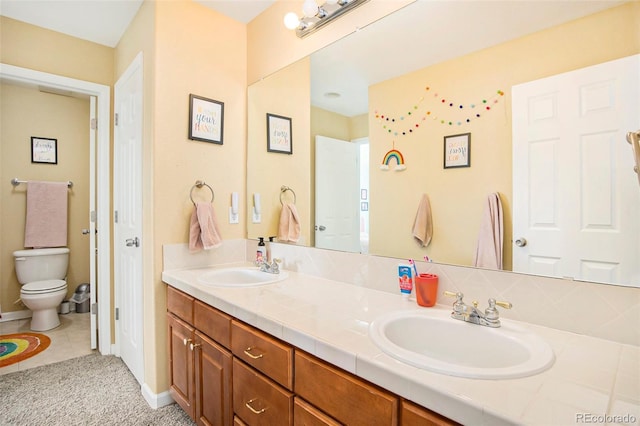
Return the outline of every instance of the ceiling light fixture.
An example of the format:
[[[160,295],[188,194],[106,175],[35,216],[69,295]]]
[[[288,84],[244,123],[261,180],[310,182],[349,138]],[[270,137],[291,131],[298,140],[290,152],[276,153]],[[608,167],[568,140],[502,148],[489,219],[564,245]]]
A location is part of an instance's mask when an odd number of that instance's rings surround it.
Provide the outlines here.
[[[333,20],[368,1],[369,0],[324,0],[323,5],[318,5],[317,0],[304,0],[302,8],[303,15],[300,18],[296,13],[292,12],[285,15],[284,20],[285,27],[289,29],[295,29],[298,37],[302,38],[316,31]]]

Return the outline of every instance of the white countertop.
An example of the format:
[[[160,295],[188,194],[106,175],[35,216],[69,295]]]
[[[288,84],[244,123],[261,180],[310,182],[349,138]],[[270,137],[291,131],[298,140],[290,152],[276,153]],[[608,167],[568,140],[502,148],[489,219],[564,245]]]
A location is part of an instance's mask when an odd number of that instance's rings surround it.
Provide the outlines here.
[[[289,278],[273,284],[239,288],[215,287],[199,284],[198,276],[215,269],[240,265],[228,264],[209,268],[169,270],[163,272],[162,281],[247,323],[341,368],[456,421],[470,425],[528,424],[533,425],[572,425],[584,423],[615,424],[640,424],[640,348],[554,329],[514,321],[504,320],[534,332],[550,344],[556,357],[554,365],[545,372],[527,378],[496,380],[466,379],[426,371],[400,362],[383,353],[368,337],[368,326],[377,316],[394,311],[424,309],[449,309],[441,306],[426,308],[418,306],[413,298],[408,301],[397,295],[289,271]],[[483,348],[469,347],[473,352]]]

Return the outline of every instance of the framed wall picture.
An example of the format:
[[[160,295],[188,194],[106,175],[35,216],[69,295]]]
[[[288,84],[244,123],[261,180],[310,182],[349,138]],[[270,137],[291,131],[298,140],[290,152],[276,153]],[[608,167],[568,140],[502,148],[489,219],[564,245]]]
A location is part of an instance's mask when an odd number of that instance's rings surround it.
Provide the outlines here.
[[[292,122],[291,118],[281,116],[273,114],[267,113],[267,151],[288,154],[292,154]]]
[[[189,107],[189,139],[193,140],[213,143],[223,145],[224,110],[224,103],[214,100],[190,94]]]
[[[57,164],[57,139],[35,137],[31,137],[31,163],[38,163]]]
[[[471,133],[466,133],[462,134],[454,135],[444,137],[444,169],[451,168],[470,167],[470,151]]]

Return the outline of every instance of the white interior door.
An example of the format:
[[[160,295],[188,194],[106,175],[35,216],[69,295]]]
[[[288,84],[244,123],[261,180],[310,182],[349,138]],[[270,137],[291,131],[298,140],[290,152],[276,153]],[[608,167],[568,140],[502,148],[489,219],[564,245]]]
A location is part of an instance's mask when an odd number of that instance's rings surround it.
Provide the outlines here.
[[[91,334],[90,339],[91,349],[96,349],[98,333],[97,320],[98,309],[94,309],[97,305],[97,293],[98,295],[96,268],[97,261],[96,228],[97,215],[96,208],[96,140],[97,118],[96,114],[97,100],[96,96],[90,96],[90,157],[89,196],[89,243],[90,275],[89,281],[90,285],[90,301],[91,307],[90,324]]]
[[[633,171],[633,159],[624,135],[640,126],[640,56],[636,55],[513,87],[513,164],[514,240],[526,241],[526,245],[513,245],[513,271],[601,282],[640,286],[640,194]]]
[[[360,211],[359,166],[358,144],[322,136],[316,136],[316,182],[315,186],[316,204],[315,246],[319,248],[332,249],[353,252],[360,252],[360,246],[359,209]]]
[[[143,353],[143,326],[142,233],[142,127],[143,123],[142,98],[143,89],[142,54],[139,54],[115,85],[115,105],[116,121],[115,125],[114,168],[114,257],[116,312],[116,345],[122,359],[139,382],[143,383],[144,364]]]

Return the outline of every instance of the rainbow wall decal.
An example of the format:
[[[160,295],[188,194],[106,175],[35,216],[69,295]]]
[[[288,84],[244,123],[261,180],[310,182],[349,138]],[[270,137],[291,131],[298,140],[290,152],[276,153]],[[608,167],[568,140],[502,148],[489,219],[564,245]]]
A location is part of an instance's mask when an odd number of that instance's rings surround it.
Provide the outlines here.
[[[383,159],[382,163],[380,167],[383,170],[389,170],[389,165],[392,159],[396,160],[395,172],[396,171],[406,170],[406,166],[404,162],[404,158],[401,152],[395,149],[392,149],[386,153]]]

